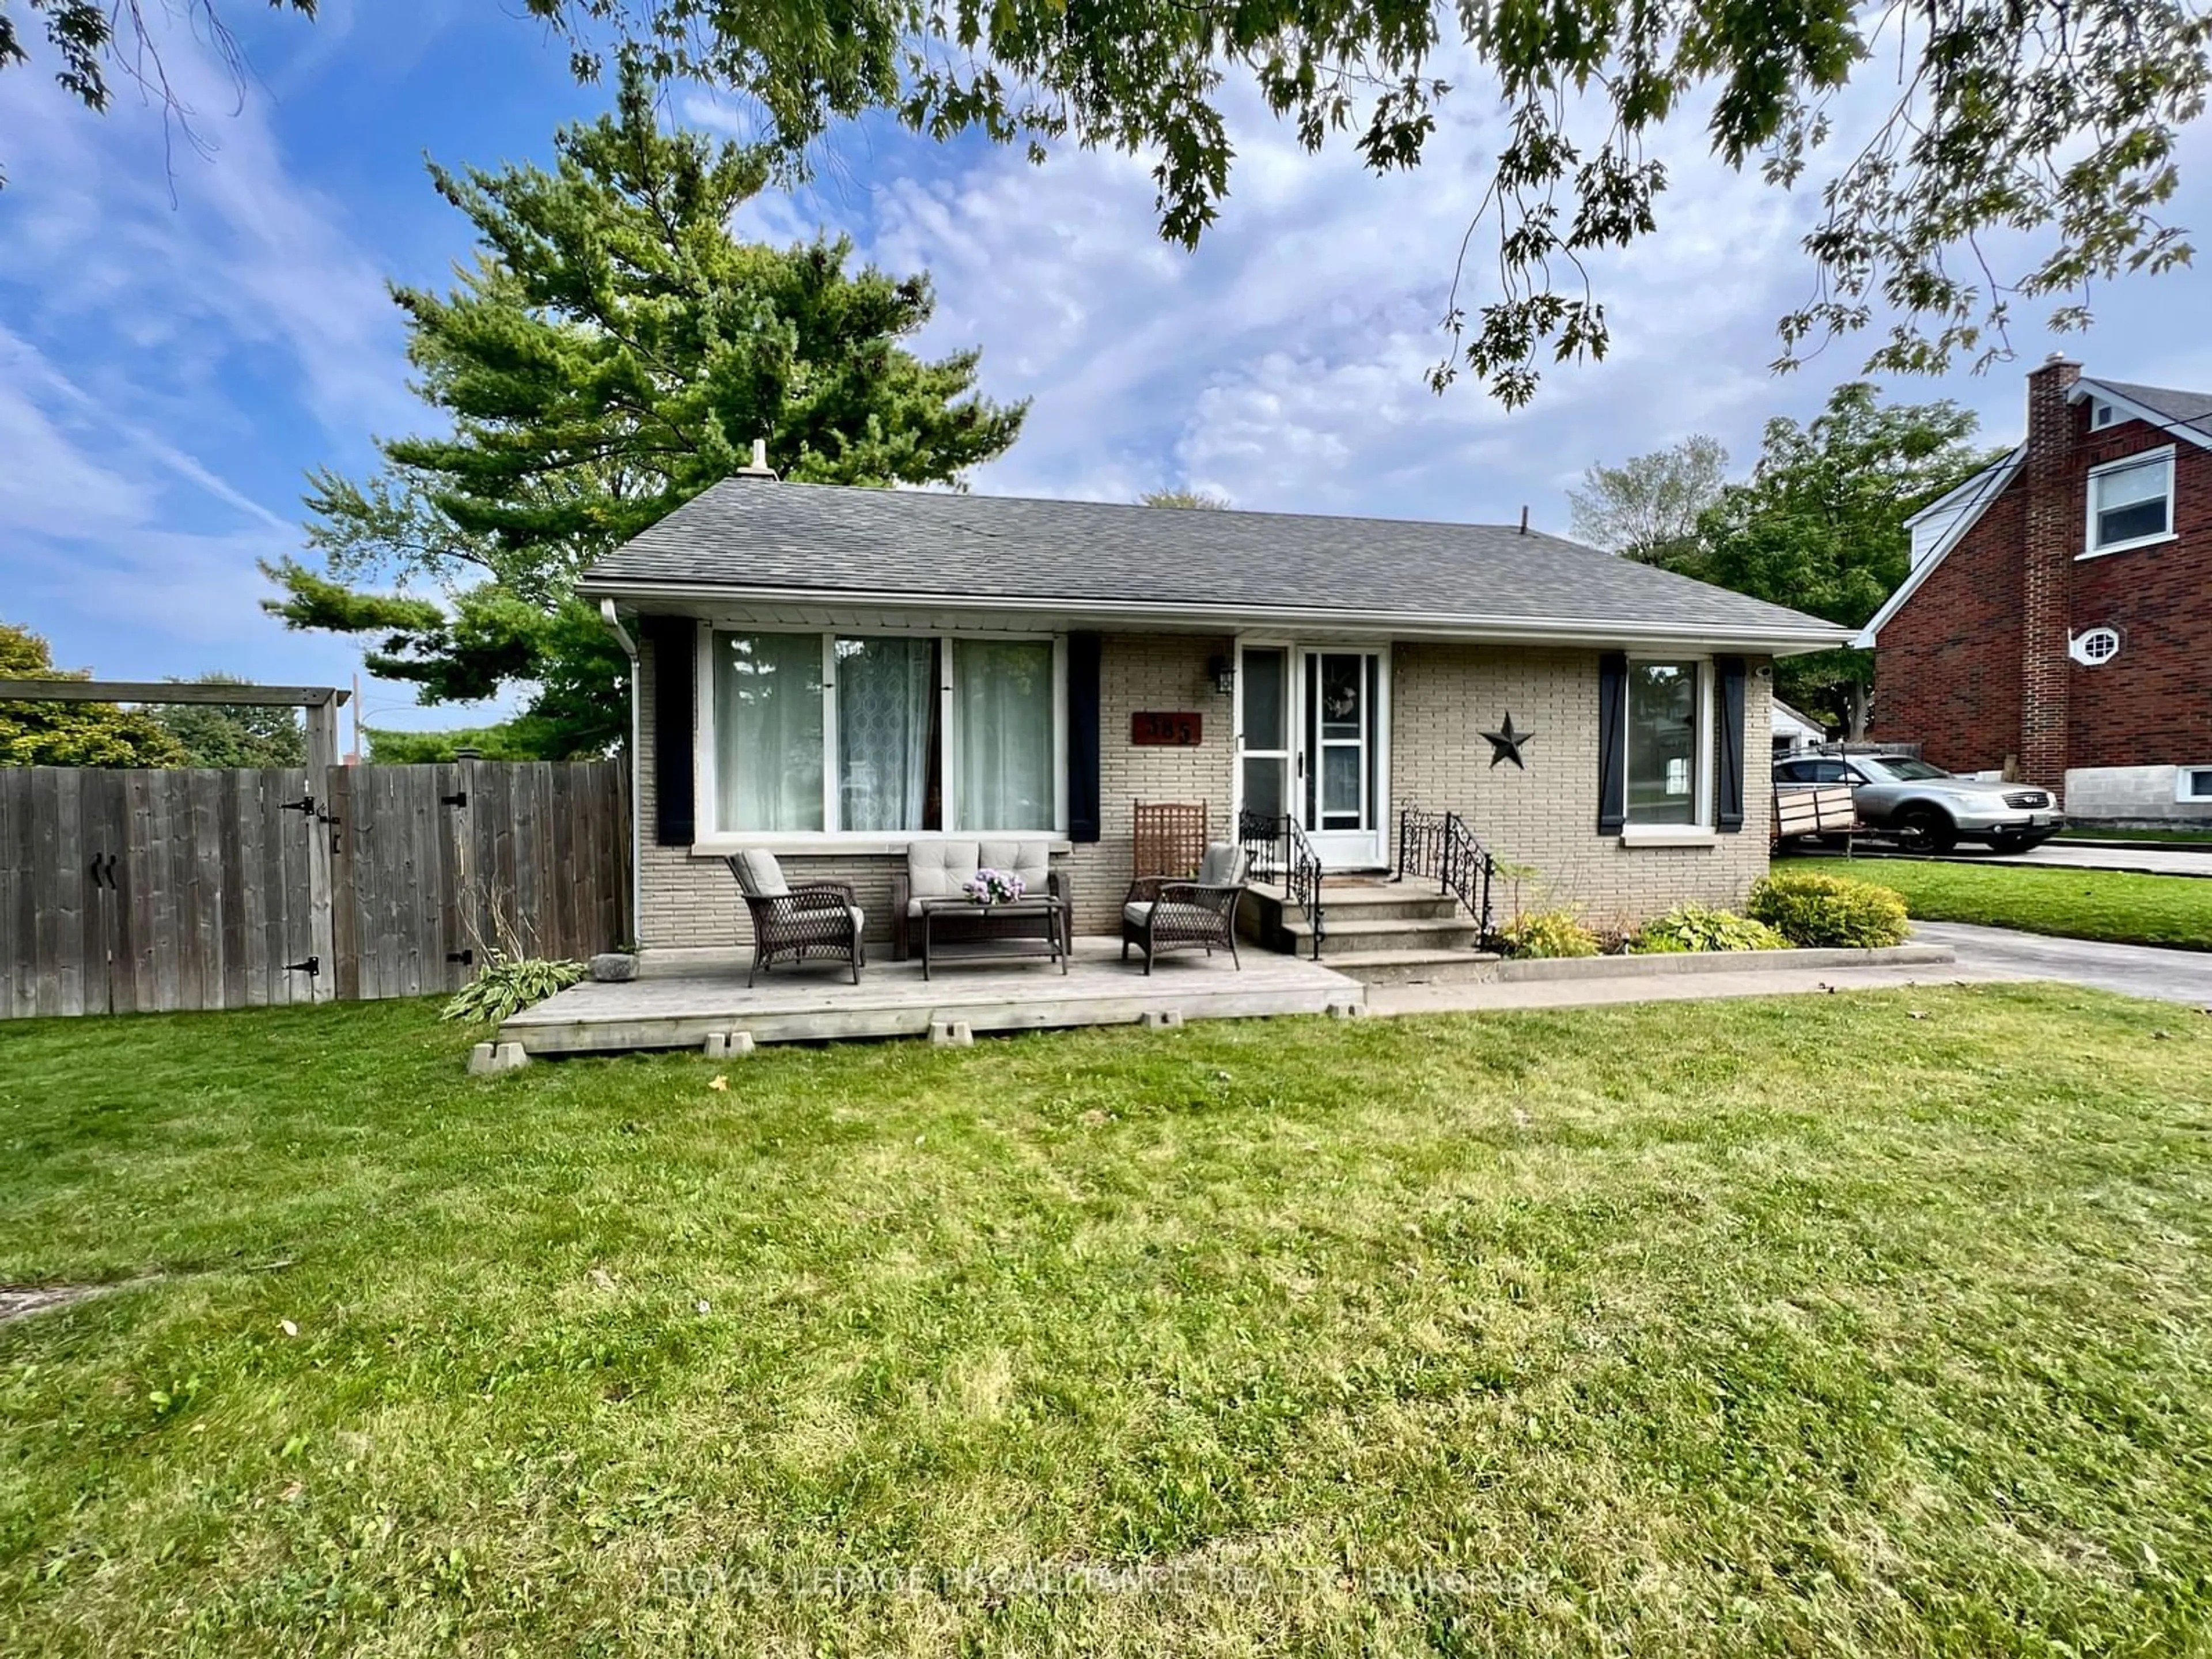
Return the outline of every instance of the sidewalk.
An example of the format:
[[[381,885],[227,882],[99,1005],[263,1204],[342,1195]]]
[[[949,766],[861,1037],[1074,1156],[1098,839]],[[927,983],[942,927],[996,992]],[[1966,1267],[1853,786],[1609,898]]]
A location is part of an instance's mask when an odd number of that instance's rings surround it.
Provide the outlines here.
[[[1382,1016],[1463,1012],[1565,1008],[1677,1000],[1831,993],[2033,979],[2040,975],[1990,966],[1958,963],[1919,966],[1759,970],[1648,977],[1629,976],[1563,981],[1370,987],[1365,1001],[1368,1014]]]

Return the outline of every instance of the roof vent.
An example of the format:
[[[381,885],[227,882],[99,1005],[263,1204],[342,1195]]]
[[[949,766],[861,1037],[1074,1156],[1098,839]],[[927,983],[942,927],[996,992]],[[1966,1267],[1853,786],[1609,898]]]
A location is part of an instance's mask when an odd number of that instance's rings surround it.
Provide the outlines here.
[[[775,481],[779,474],[769,465],[766,441],[757,436],[752,442],[750,463],[738,468],[734,477]]]

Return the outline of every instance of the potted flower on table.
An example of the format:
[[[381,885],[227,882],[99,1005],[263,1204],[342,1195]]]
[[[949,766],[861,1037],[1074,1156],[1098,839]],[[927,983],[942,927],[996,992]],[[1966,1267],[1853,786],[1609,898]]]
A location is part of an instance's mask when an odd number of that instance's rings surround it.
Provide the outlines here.
[[[1024,878],[1016,872],[986,867],[979,870],[963,884],[963,890],[971,903],[987,908],[995,904],[1012,902],[1022,898],[1026,891]]]

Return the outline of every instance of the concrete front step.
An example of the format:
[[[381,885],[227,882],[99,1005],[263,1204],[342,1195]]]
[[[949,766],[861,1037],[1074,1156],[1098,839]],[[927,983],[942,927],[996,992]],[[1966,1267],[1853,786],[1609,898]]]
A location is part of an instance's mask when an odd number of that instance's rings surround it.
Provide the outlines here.
[[[1465,949],[1412,949],[1366,951],[1340,956],[1325,945],[1320,964],[1366,984],[1380,986],[1486,982],[1497,978],[1500,959],[1496,954]]]
[[[1480,931],[1474,923],[1462,921],[1419,921],[1394,918],[1368,920],[1325,912],[1322,947],[1323,957],[1333,957],[1396,951],[1471,951],[1480,943]],[[1284,919],[1279,927],[1294,953],[1307,955],[1312,949],[1313,929],[1302,915],[1295,913]]]
[[[1368,884],[1333,886],[1324,884],[1322,893],[1325,919],[1450,921],[1461,913],[1456,898],[1414,884]],[[1271,922],[1279,916],[1303,917],[1303,911],[1275,889],[1255,885],[1247,902],[1267,915]]]

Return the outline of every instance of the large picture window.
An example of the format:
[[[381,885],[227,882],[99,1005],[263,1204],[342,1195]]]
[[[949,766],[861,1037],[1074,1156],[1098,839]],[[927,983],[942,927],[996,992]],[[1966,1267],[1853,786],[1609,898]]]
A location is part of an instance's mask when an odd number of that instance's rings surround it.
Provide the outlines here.
[[[2107,553],[2166,538],[2172,530],[2173,450],[2168,449],[2093,470],[2088,476],[2087,554]]]
[[[1054,828],[1056,786],[1054,649],[1048,641],[959,640],[953,641],[953,686],[957,720],[957,827],[963,831],[1035,830]]]
[[[726,836],[867,836],[1061,830],[1063,665],[1053,639],[710,631],[712,731],[703,735],[714,817],[707,832]]]
[[[1691,827],[1706,823],[1708,698],[1704,665],[1697,659],[1659,660],[1632,660],[1628,663],[1625,757],[1626,769],[1626,818],[1627,825]]]
[[[819,635],[716,634],[714,641],[714,725],[718,743],[715,794],[718,825],[735,832],[801,833],[823,830],[823,663]]]
[[[856,831],[909,831],[935,830],[941,825],[939,642],[927,638],[840,638],[835,641],[839,828]]]

